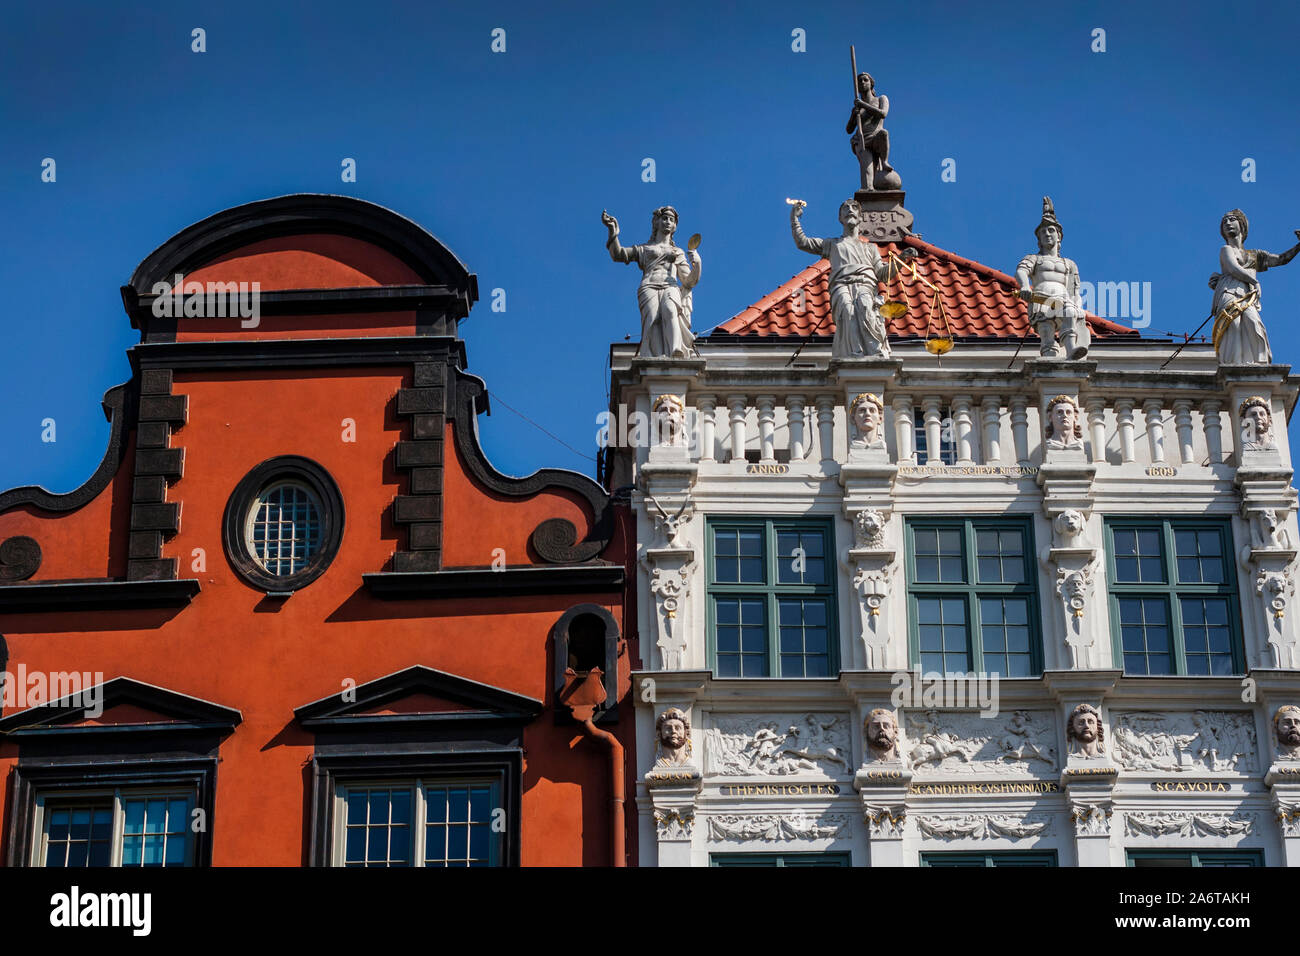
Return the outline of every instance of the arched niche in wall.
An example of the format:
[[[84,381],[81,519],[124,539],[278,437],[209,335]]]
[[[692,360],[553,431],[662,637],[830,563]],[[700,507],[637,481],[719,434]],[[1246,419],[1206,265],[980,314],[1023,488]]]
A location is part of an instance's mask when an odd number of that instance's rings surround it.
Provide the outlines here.
[[[617,720],[617,678],[620,634],[617,621],[608,609],[599,605],[587,603],[573,606],[563,614],[554,627],[554,687],[557,722],[568,722],[574,720],[568,710],[559,701],[569,679],[567,672],[571,668],[579,679],[585,678],[593,668],[599,667],[603,673],[602,682],[607,699],[594,718],[597,724]]]

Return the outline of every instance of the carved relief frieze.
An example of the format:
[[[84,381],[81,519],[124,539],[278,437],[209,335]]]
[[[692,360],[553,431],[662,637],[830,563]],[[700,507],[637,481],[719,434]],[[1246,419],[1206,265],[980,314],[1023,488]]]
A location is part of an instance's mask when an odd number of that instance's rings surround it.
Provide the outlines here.
[[[1051,834],[1053,819],[1048,815],[1034,814],[1019,816],[1004,814],[961,814],[957,815],[927,815],[917,817],[917,828],[924,837],[947,840],[966,839],[978,840],[1003,838],[1010,839],[1020,839]]]
[[[1222,837],[1248,835],[1254,831],[1257,814],[1242,812],[1235,813],[1207,811],[1145,811],[1132,810],[1124,812],[1124,827],[1126,836],[1164,837],[1169,836],[1194,837]]]
[[[753,841],[776,842],[835,838],[848,830],[850,819],[848,815],[835,813],[810,814],[797,811],[786,813],[736,814],[720,814],[707,816],[708,833],[711,840]]]
[[[848,717],[842,715],[806,714],[797,716],[764,719],[758,716],[718,718],[706,732],[706,774],[728,776],[751,775],[808,775],[839,776],[851,773]]]
[[[1019,710],[993,718],[983,718],[976,712],[942,712],[933,710],[911,711],[906,714],[904,755],[909,767],[917,771],[942,772],[1035,774],[1055,770],[1058,765],[1051,712]]]
[[[1256,770],[1256,738],[1252,714],[1244,711],[1219,711],[1200,710],[1179,712],[1135,712],[1121,713],[1113,717],[1113,755],[1120,766],[1131,771],[1188,773],[1248,773]]]

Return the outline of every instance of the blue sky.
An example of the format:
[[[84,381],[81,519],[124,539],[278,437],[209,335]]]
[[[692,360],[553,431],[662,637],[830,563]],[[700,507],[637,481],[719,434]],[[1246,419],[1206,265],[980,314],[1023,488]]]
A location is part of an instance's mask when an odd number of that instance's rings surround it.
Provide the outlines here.
[[[136,341],[117,291],[141,259],[184,226],[232,205],[291,192],[340,192],[389,206],[437,235],[478,275],[482,298],[462,327],[471,366],[498,400],[481,427],[488,456],[507,474],[559,465],[592,474],[595,465],[505,409],[511,405],[589,456],[606,399],[608,343],[639,335],[635,269],[609,261],[600,210],[619,216],[626,241],[644,241],[652,208],[669,202],[680,210],[680,234],[703,233],[704,276],[694,295],[697,333],[724,321],[810,263],[789,240],[786,195],[807,198],[810,235],[836,231],[835,208],[856,186],[856,165],[843,133],[849,87],[848,43],[891,100],[892,163],[902,176],[916,228],[928,241],[1009,272],[1033,246],[1042,195],[1050,193],[1085,281],[1151,282],[1151,330],[1192,331],[1208,313],[1221,213],[1240,205],[1251,219],[1250,246],[1283,251],[1300,225],[1294,48],[1300,16],[1291,4],[1125,3],[1050,4],[676,3],[320,3],[95,4],[51,2],[10,7],[0,30],[0,213],[7,235],[0,276],[9,292],[2,354],[6,412],[0,419],[0,489],[30,483],[65,492],[87,479],[102,456],[109,432],[98,403],[105,390],[130,376],[124,351]],[[1300,354],[1300,264],[1264,276],[1264,317],[1279,362]],[[357,160],[357,182],[340,182],[342,158]],[[506,313],[490,311],[491,289],[506,289]],[[207,53],[191,52],[192,28],[206,30]],[[57,182],[40,181],[43,158],[57,160]],[[491,30],[506,30],[506,53],[491,52]],[[55,418],[57,442],[40,441],[44,418]],[[1106,30],[1106,53],[1090,51],[1095,27]],[[643,158],[655,159],[656,182],[641,181]],[[1257,182],[1241,181],[1245,157],[1256,161]],[[957,182],[941,182],[942,163],[955,159]],[[791,51],[794,29],[806,31],[806,53]]]

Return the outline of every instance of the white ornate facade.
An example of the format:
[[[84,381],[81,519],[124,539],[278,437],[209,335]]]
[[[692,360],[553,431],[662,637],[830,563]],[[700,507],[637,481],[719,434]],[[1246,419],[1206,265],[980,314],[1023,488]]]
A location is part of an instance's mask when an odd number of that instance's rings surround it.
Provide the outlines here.
[[[1057,865],[1122,866],[1145,851],[1246,854],[1267,865],[1300,865],[1300,762],[1278,758],[1272,716],[1280,706],[1300,702],[1299,612],[1292,608],[1298,526],[1286,423],[1298,396],[1287,365],[1220,366],[1210,345],[1189,345],[1165,368],[1174,346],[1129,335],[1097,336],[1085,360],[1043,359],[1026,348],[1009,369],[1016,338],[967,340],[938,360],[918,340],[896,339],[890,358],[835,360],[823,341],[740,334],[701,336],[696,359],[637,359],[635,343],[612,348],[613,408],[647,415],[663,394],[685,401],[687,443],[619,447],[614,458],[614,484],[632,485],[642,577],[637,584],[642,671],[635,675],[641,865],[707,865],[744,853],[821,855],[856,866],[942,863],[941,853],[1047,853]],[[921,664],[921,643],[948,625],[913,621],[922,600],[916,531],[934,521],[976,531],[983,518],[1023,529],[1028,642],[1028,676],[1000,679],[996,712],[983,717],[973,683],[964,707],[922,698],[891,704],[902,673]],[[744,588],[719,586],[712,564],[722,553],[711,528],[757,520],[830,529],[826,554],[800,554],[824,563],[831,606],[828,677],[783,677],[783,622],[758,621],[751,637],[766,626],[768,676],[720,677],[720,601]],[[670,706],[691,714],[694,770],[650,780],[656,715]],[[871,762],[863,725],[876,707],[897,711],[898,761]],[[1100,711],[1104,743],[1100,755],[1081,757],[1067,738],[1067,718],[1084,702]],[[847,410],[862,392],[884,397],[884,448],[858,440]],[[1272,448],[1245,448],[1237,408],[1257,394],[1272,406]],[[1046,443],[1047,408],[1061,394],[1078,403],[1081,441]],[[980,623],[980,658],[1009,666],[1012,617]],[[985,596],[974,586],[962,632],[970,647]],[[810,661],[813,626],[804,620],[802,659]],[[785,555],[763,553],[767,575]],[[982,552],[962,558],[978,577]],[[932,269],[942,252],[920,243]],[[737,660],[744,661],[743,606]]]

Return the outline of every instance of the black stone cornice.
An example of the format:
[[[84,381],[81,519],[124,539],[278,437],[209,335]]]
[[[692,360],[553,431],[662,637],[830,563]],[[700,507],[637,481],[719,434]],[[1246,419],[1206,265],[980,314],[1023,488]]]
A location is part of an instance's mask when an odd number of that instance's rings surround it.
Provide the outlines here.
[[[422,227],[388,208],[349,196],[326,194],[292,194],[240,205],[219,212],[188,227],[166,241],[141,262],[128,283],[139,295],[151,294],[156,283],[170,281],[175,272],[185,274],[232,250],[267,239],[306,234],[340,234],[379,246],[407,264],[426,283],[461,291],[464,317],[477,297],[477,279],[450,249]]]
[[[302,339],[230,339],[215,341],[142,343],[129,348],[127,355],[133,369],[169,369],[177,371],[244,370],[391,365],[407,365],[423,362],[449,362],[459,367],[467,363],[464,342],[451,336],[371,336],[365,337]]]
[[[513,566],[501,568],[459,568],[425,572],[389,572],[363,575],[365,587],[372,596],[386,600],[439,599],[565,594],[592,594],[620,592],[625,584],[625,571],[621,565],[591,563],[586,564]]]
[[[85,483],[73,491],[61,494],[52,493],[39,486],[24,486],[0,492],[0,513],[25,504],[53,513],[66,513],[79,509],[95,498],[109,485],[116,474],[125,455],[127,434],[134,425],[135,405],[135,381],[111,387],[104,395],[102,406],[111,427],[108,447],[97,469]]]
[[[0,586],[0,614],[34,613],[58,613],[153,608],[178,608],[189,604],[201,589],[197,579],[157,579],[153,580],[130,580],[50,581],[26,582]]]

